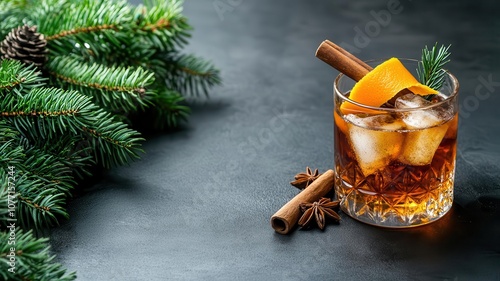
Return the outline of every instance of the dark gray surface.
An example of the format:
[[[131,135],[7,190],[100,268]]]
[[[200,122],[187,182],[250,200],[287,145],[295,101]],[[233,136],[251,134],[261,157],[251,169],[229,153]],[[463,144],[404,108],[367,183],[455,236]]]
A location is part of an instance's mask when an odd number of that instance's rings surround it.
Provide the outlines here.
[[[187,129],[178,132],[151,137],[145,144],[146,155],[132,166],[112,170],[88,191],[69,204],[71,220],[53,231],[51,239],[59,260],[71,270],[76,270],[80,280],[500,280],[500,126],[498,120],[500,104],[500,83],[475,91],[482,78],[500,81],[500,32],[499,9],[495,1],[400,1],[402,11],[391,18],[357,55],[362,59],[379,58],[392,56],[418,58],[422,47],[437,42],[452,44],[453,61],[448,67],[459,78],[462,110],[459,135],[455,203],[450,213],[434,224],[409,230],[386,230],[362,224],[344,216],[340,226],[328,226],[325,231],[296,231],[287,236],[278,235],[270,228],[269,217],[297,192],[288,184],[294,174],[309,165],[325,170],[333,167],[332,79],[338,73],[314,57],[314,52],[321,41],[327,38],[338,43],[354,44],[355,27],[363,28],[375,20],[371,12],[387,9],[387,1],[214,0],[186,1],[185,12],[195,29],[189,50],[214,61],[222,70],[225,85],[214,90],[209,100],[198,103]],[[232,3],[233,9],[219,16],[213,3]]]

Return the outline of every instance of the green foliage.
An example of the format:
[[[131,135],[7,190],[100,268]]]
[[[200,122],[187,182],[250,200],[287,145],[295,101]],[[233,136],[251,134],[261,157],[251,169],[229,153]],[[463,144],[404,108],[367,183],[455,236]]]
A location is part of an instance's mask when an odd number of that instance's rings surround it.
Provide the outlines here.
[[[0,3],[0,38],[4,38],[12,29],[19,26],[19,20],[24,18],[26,15],[26,11],[17,7],[23,7],[25,3],[21,0],[17,1],[7,0],[2,0]]]
[[[35,88],[40,87],[44,85],[47,79],[40,76],[40,72],[33,66],[24,66],[21,62],[12,60],[4,60],[0,62],[0,96],[9,94],[14,93],[21,96],[26,93]]]
[[[88,169],[92,164],[96,164],[95,157],[93,157],[93,152],[89,144],[89,141],[82,135],[75,135],[67,134],[55,140],[50,142],[47,142],[42,139],[30,140],[24,137],[19,137],[19,142],[28,152],[26,153],[35,153],[56,159],[58,163],[62,164],[71,171],[72,176],[75,178],[82,179],[86,176],[91,176]]]
[[[154,101],[155,102],[154,121],[155,127],[163,129],[165,126],[172,127],[176,127],[179,121],[186,120],[190,112],[190,108],[179,104],[185,99],[176,92],[172,91],[165,90],[159,92],[158,95]]]
[[[91,147],[95,154],[95,160],[106,167],[111,167],[125,164],[139,157],[140,150],[140,143],[143,139],[139,137],[138,132],[128,128],[126,124],[115,121],[110,114],[92,103],[91,99],[75,91],[66,91],[55,88],[37,88],[20,98],[9,94],[0,104],[0,113],[20,132],[30,140],[43,139],[47,141],[53,141],[66,134],[81,135],[87,136]]]
[[[130,7],[125,0],[117,1],[108,1],[105,6],[100,0],[57,1],[51,0],[44,0],[41,5],[44,8],[33,11],[31,19],[34,25],[38,26],[38,31],[44,34],[49,42],[49,48],[54,55],[67,55],[68,51],[77,53],[86,52],[91,52],[96,56],[104,56],[112,50],[111,46],[121,46],[126,37],[126,33],[118,31],[121,29],[128,29],[130,24],[133,20]],[[102,44],[104,40],[107,44]]]
[[[166,80],[167,88],[173,89],[182,93],[189,93],[198,96],[202,93],[206,96],[208,96],[208,89],[221,83],[219,76],[219,71],[213,67],[213,65],[209,62],[191,55],[179,55],[179,56],[167,58],[167,63],[165,66],[166,72],[157,71],[157,73],[165,75],[164,79]]]
[[[428,86],[433,89],[438,90],[441,88],[444,82],[444,79],[446,72],[443,68],[445,64],[451,61],[448,59],[450,55],[449,51],[450,45],[446,48],[443,44],[438,50],[436,43],[430,51],[426,45],[422,52],[422,56],[421,60],[418,65],[417,72],[419,79],[420,83]]]
[[[49,37],[60,35],[64,37],[64,32],[71,32],[85,28],[90,28],[103,27],[104,25],[115,26],[113,29],[118,28],[131,22],[131,10],[126,0],[114,1],[110,1],[106,5],[102,5],[102,1],[98,0],[59,1],[50,0],[46,0],[41,2],[44,8],[41,13],[35,14],[33,19],[42,33]],[[75,32],[75,34],[83,34],[81,33]]]
[[[0,5],[0,41],[14,28],[25,24],[37,26],[37,31],[45,36],[49,52],[47,64],[42,69],[10,60],[0,61],[0,226],[6,226],[7,216],[12,210],[8,210],[9,167],[15,167],[15,192],[10,194],[15,203],[17,233],[16,250],[19,250],[16,274],[10,276],[5,262],[0,262],[0,278],[11,280],[74,280],[76,274],[67,272],[50,257],[46,238],[36,239],[33,234],[40,235],[67,218],[66,205],[78,180],[91,175],[89,168],[93,165],[109,168],[130,163],[142,153],[141,144],[143,140],[138,132],[130,127],[139,124],[153,124],[156,129],[172,128],[187,120],[191,109],[184,102],[186,96],[208,95],[208,89],[221,83],[219,71],[209,62],[190,54],[183,54],[182,50],[190,36],[191,27],[182,13],[182,0],[145,0],[143,5],[134,7],[125,0],[1,0]],[[0,258],[5,258],[9,249],[6,245],[7,231],[0,233]]]
[[[68,281],[77,279],[75,272],[67,272],[60,264],[55,262],[55,256],[50,254],[50,249],[47,238],[35,238],[31,231],[25,232],[19,229],[15,229],[15,269],[13,274],[9,269],[11,268],[9,264],[10,260],[11,250],[13,246],[8,244],[10,232],[0,232],[0,276],[2,280],[21,281],[29,280],[46,281]]]
[[[73,180],[61,167],[60,163],[54,163],[53,159],[45,159],[35,158],[25,152],[21,146],[16,146],[13,141],[4,142],[0,147],[0,170],[3,172],[1,180],[2,184],[0,193],[6,192],[7,188],[7,172],[11,166],[15,171],[11,176],[10,180],[15,188],[15,194],[11,195],[15,200],[17,206],[15,212],[18,224],[25,229],[33,229],[36,233],[41,233],[43,229],[58,224],[59,217],[67,218],[68,216],[64,208],[65,201],[71,187],[66,184]],[[64,172],[60,175],[56,175],[51,170],[53,166],[55,171]],[[49,176],[41,173],[49,171]],[[0,224],[7,222],[3,219]]]
[[[100,64],[94,63],[90,64],[79,60],[74,56],[70,57],[64,57],[56,57],[47,65],[47,69],[51,72],[52,84],[63,84],[67,89],[76,90],[83,94],[90,96],[99,106],[115,111],[135,111],[139,108],[144,108],[156,93],[146,88],[154,82],[154,73],[145,70],[141,68],[110,67]]]
[[[186,19],[182,14],[182,1],[176,0],[165,1],[159,0],[145,0],[145,5],[141,5],[135,9],[134,17],[136,20],[137,25],[133,27],[134,31],[141,36],[141,42],[156,48],[161,52],[171,51],[176,47],[181,47],[187,43],[187,38],[191,36],[188,32],[191,28]]]

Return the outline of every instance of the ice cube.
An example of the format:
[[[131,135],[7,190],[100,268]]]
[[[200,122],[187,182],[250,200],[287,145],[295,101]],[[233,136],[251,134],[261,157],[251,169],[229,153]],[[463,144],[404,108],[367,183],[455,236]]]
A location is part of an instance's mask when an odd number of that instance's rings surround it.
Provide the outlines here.
[[[399,157],[399,161],[406,164],[420,166],[430,164],[439,145],[443,139],[450,124],[446,123],[439,126],[426,129],[419,129],[408,132],[404,142],[401,154]]]
[[[422,97],[422,96],[411,93],[409,93],[404,95],[397,98],[395,102],[395,107],[398,108],[416,108],[431,105],[431,102]]]
[[[451,114],[441,107],[429,108],[422,110],[413,110],[399,114],[401,118],[406,125],[407,129],[410,129],[405,139],[399,159],[402,163],[420,166],[430,164],[437,149],[447,131],[449,125],[445,122],[450,119]],[[431,105],[433,104],[418,95],[412,94],[407,94],[397,99],[395,103],[396,108],[417,108]]]
[[[441,106],[434,108],[429,108],[422,110],[413,110],[401,113],[400,112],[400,116],[409,129],[420,129],[433,127],[443,123],[451,118],[451,112],[447,111]],[[400,97],[395,101],[395,107],[401,109],[406,109],[424,107],[432,105],[433,103],[425,99],[422,96],[411,93]]]
[[[345,115],[347,122],[350,143],[355,153],[359,165],[364,175],[367,176],[388,165],[394,159],[396,159],[401,149],[404,139],[403,133],[396,131],[404,128],[404,123],[396,119],[389,115],[380,115],[365,117],[364,118],[353,114]]]

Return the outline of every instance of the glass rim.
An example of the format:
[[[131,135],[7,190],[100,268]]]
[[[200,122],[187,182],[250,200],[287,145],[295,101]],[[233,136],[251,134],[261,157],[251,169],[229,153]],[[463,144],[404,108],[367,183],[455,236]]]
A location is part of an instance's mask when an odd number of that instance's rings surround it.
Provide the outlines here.
[[[338,88],[339,81],[344,77],[349,78],[345,74],[341,73],[336,77],[333,84],[334,88],[334,95],[339,97],[342,101],[350,103],[363,108],[377,111],[394,112],[400,112],[417,111],[430,109],[441,106],[446,103],[453,98],[457,97],[459,90],[459,84],[458,80],[452,73],[445,69],[446,74],[451,78],[453,86],[454,86],[453,91],[450,96],[447,97],[443,100],[426,106],[413,108],[386,108],[367,105],[354,101],[345,96]],[[418,63],[419,61],[415,59],[401,58],[397,58],[401,61],[407,61],[414,62]],[[388,59],[374,59],[363,61],[367,63],[379,61],[384,61]]]

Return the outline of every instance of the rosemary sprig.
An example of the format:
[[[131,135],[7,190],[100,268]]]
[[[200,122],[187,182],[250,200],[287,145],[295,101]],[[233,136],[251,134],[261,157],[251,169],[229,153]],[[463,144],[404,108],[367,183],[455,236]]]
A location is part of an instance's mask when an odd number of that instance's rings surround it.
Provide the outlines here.
[[[446,72],[443,68],[444,65],[450,61],[449,58],[450,54],[449,49],[452,46],[445,47],[443,44],[438,50],[437,43],[432,47],[432,51],[428,49],[426,45],[422,52],[422,56],[421,60],[418,64],[417,72],[420,83],[428,86],[433,89],[438,90],[441,88],[444,82],[444,79]]]

